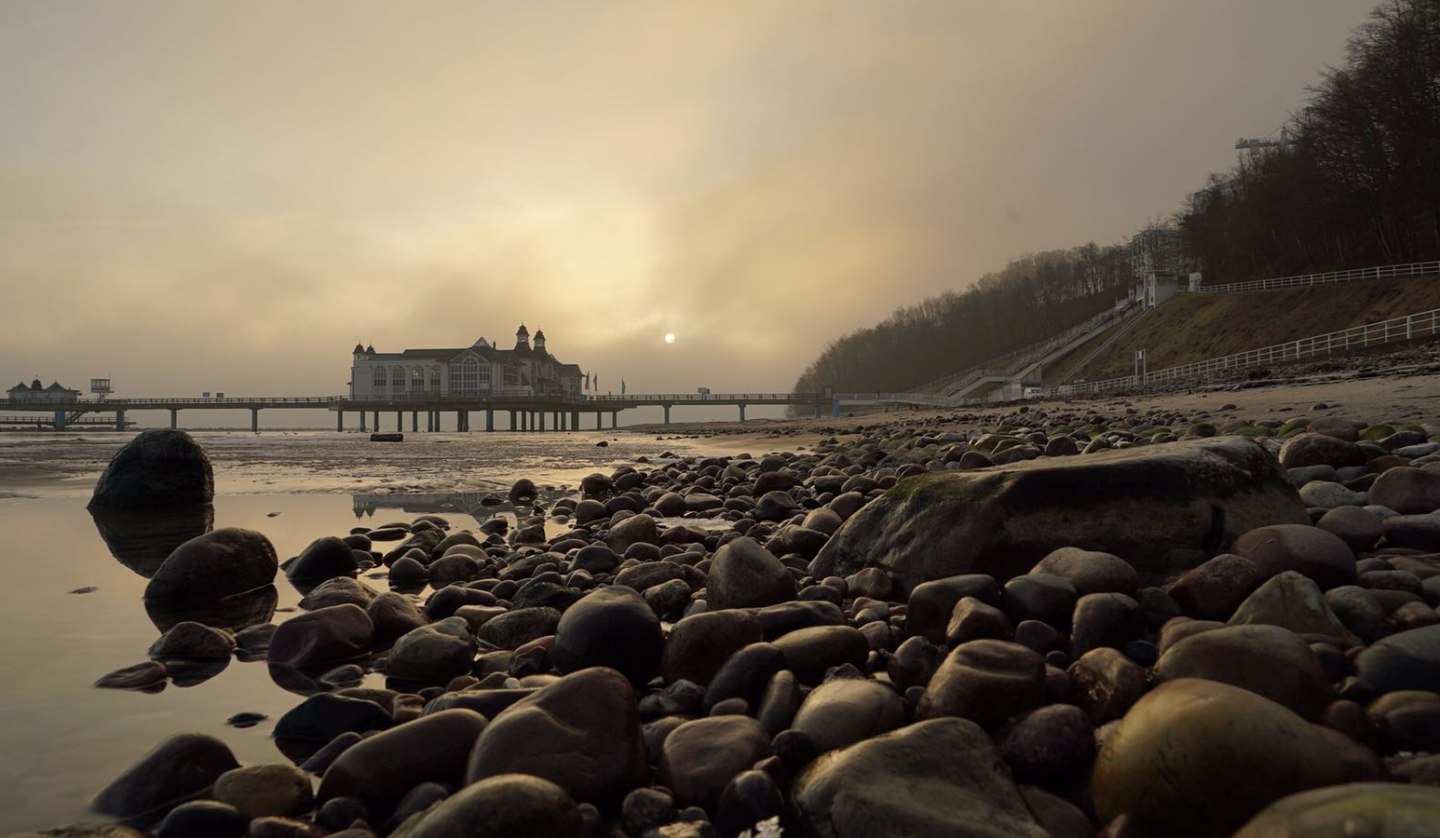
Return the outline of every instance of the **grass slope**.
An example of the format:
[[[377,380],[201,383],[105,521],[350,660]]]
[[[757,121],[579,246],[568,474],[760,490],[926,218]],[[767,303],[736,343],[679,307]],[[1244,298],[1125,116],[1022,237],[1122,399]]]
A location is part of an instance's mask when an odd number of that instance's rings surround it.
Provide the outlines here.
[[[1075,380],[1099,380],[1132,374],[1136,349],[1147,349],[1149,369],[1153,371],[1379,321],[1440,307],[1440,276],[1418,278],[1358,281],[1290,289],[1224,294],[1181,294],[1163,304],[1131,333],[1124,336],[1111,349],[1081,370]]]

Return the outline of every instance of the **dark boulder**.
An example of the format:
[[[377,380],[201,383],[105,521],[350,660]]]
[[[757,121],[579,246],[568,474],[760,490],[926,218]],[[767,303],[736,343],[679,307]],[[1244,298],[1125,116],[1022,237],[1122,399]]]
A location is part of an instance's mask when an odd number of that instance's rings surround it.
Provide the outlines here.
[[[146,587],[144,597],[147,601],[171,602],[193,604],[213,602],[240,595],[270,585],[276,576],[278,563],[274,547],[262,533],[238,528],[222,528],[189,540],[177,547],[157,570]]]
[[[212,503],[214,492],[212,466],[204,450],[185,432],[171,429],[152,429],[140,433],[115,454],[98,481],[89,505],[89,509],[148,510],[197,506]]]

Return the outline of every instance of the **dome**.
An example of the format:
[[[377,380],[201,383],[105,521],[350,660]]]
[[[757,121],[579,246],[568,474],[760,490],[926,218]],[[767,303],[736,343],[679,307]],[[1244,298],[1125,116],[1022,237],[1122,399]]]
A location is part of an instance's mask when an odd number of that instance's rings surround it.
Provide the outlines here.
[[[353,354],[362,354],[366,351],[363,345],[357,342],[353,350]]]
[[[516,332],[517,336],[523,335],[528,336],[529,332],[525,325],[521,324]]]

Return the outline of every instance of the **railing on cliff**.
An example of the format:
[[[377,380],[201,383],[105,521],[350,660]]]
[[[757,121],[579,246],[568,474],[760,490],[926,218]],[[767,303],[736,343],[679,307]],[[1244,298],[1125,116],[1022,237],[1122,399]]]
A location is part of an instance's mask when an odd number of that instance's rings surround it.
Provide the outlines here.
[[[1308,337],[1216,358],[1177,366],[1138,376],[1134,375],[1059,387],[1046,388],[1042,393],[1046,396],[1091,394],[1143,384],[1197,377],[1233,369],[1283,362],[1293,362],[1361,348],[1440,335],[1440,309],[1433,309],[1334,332]]]
[[[1440,260],[1396,265],[1379,266],[1339,271],[1290,276],[1211,286],[1203,286],[1197,289],[1197,293],[1227,293],[1260,290],[1268,290],[1361,280],[1407,277],[1440,274]]]

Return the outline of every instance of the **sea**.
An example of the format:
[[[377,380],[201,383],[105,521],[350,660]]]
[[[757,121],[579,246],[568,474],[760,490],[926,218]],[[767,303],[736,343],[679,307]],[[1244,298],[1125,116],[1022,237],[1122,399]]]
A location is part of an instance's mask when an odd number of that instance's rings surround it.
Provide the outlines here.
[[[93,682],[116,669],[143,662],[168,617],[148,613],[141,594],[172,540],[203,529],[205,522],[175,520],[167,527],[127,518],[96,520],[85,510],[95,484],[110,458],[134,432],[0,432],[0,542],[6,574],[0,589],[0,835],[85,821],[104,821],[87,806],[103,787],[167,736],[191,730],[224,739],[242,764],[286,761],[271,739],[274,722],[302,699],[271,680],[265,663],[233,660],[220,671],[174,680],[156,694],[97,688]],[[608,430],[591,432],[410,434],[400,443],[371,442],[367,434],[311,431],[272,432],[224,431],[191,433],[213,461],[215,480],[213,527],[242,527],[262,532],[272,541],[281,560],[296,555],[315,538],[436,514],[458,529],[474,529],[491,516],[515,518],[514,507],[481,504],[505,493],[516,478],[530,478],[549,499],[576,494],[581,477],[646,460],[655,463],[690,455],[743,453],[726,441]],[[276,622],[297,614],[301,593],[279,575]],[[226,719],[243,712],[264,714],[268,719],[251,728],[230,727]],[[361,580],[379,591],[389,588],[381,573]],[[369,675],[365,684],[381,687],[381,676]]]

